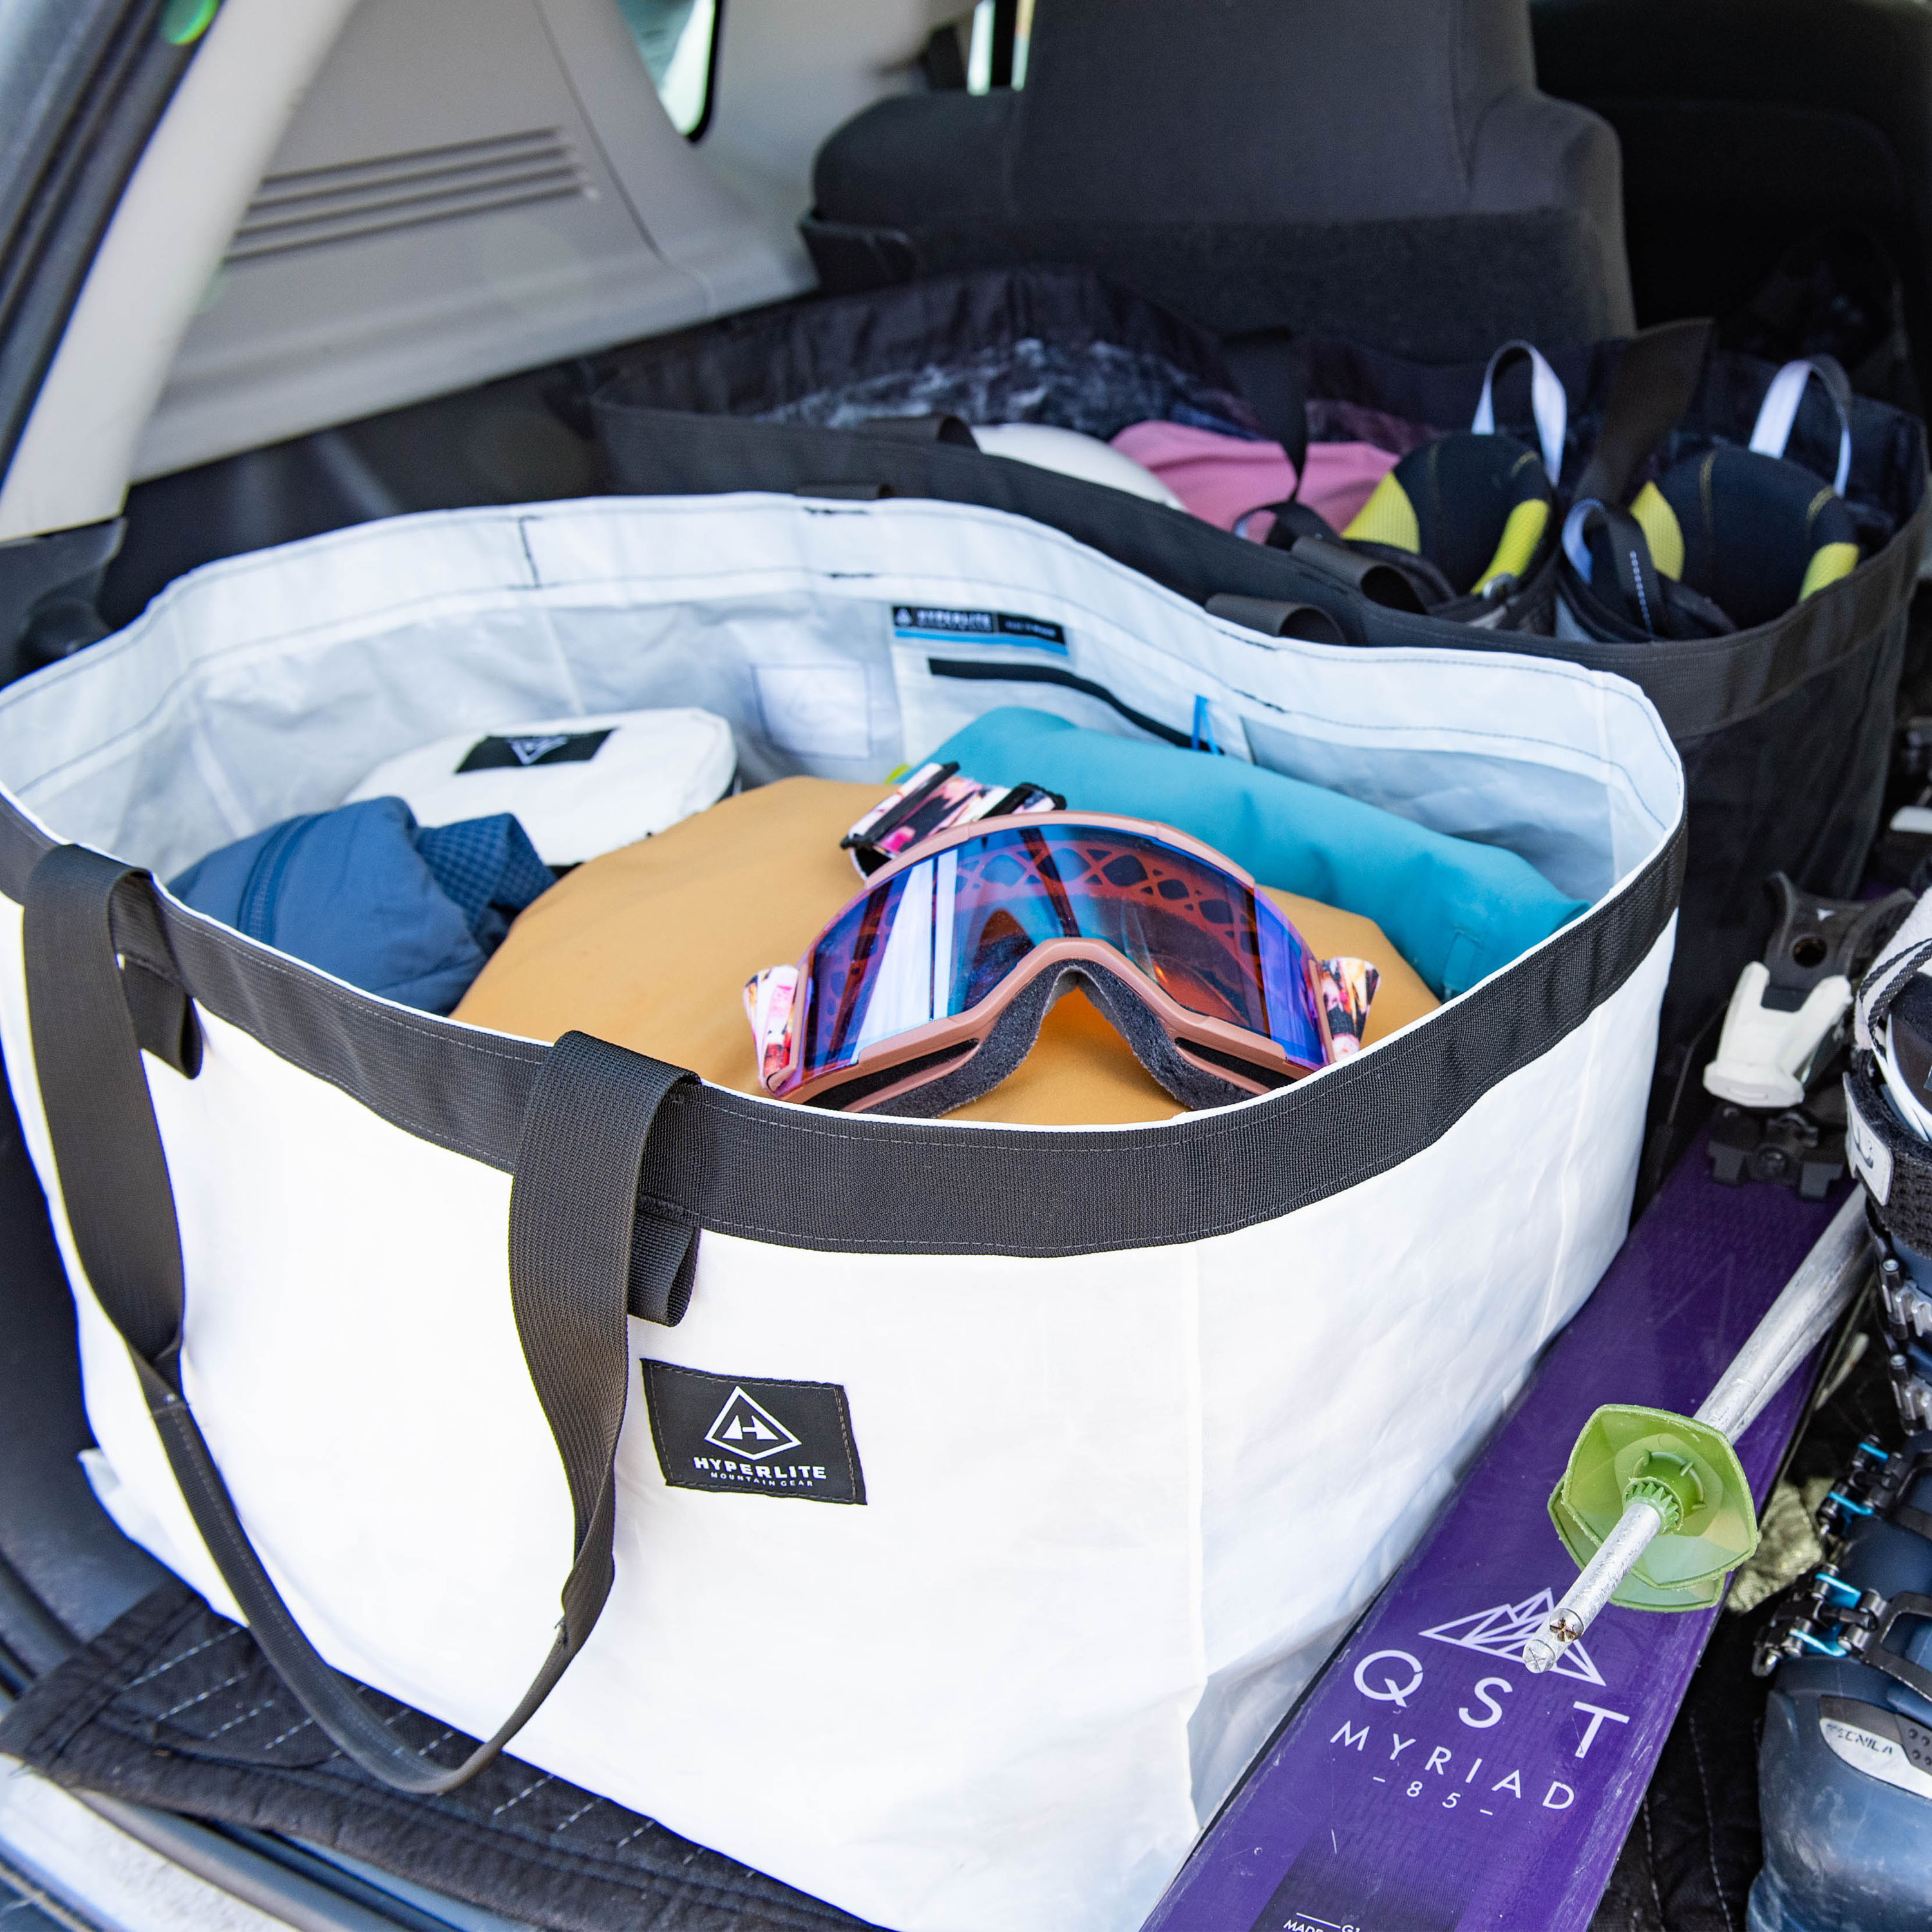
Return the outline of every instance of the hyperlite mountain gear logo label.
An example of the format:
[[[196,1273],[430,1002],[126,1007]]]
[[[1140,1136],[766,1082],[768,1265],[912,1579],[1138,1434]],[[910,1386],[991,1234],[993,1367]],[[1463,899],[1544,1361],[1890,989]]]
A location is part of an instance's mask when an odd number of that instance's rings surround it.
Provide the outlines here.
[[[1016,613],[898,604],[892,608],[893,628],[898,637],[956,641],[970,639],[1066,654],[1067,639],[1064,627],[1054,622]]]
[[[671,1486],[853,1504],[866,1502],[863,1480],[844,1389],[838,1384],[719,1376],[646,1358],[640,1364],[652,1436],[664,1479]]]
[[[459,774],[488,770],[522,768],[587,761],[594,758],[614,728],[574,734],[546,734],[527,736],[485,737],[473,746],[456,769]]]
[[[722,1451],[755,1462],[799,1446],[799,1439],[740,1387],[736,1385],[704,1438]]]

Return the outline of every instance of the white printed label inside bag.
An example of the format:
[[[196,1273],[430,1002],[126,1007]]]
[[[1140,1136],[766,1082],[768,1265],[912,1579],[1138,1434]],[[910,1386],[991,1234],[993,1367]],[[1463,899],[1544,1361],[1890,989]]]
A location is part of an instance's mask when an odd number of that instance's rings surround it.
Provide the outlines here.
[[[1894,1162],[1891,1152],[1864,1119],[1848,1084],[1846,1091],[1846,1147],[1852,1168],[1868,1187],[1875,1202],[1882,1207],[1888,1202]]]
[[[893,607],[892,620],[896,637],[950,642],[970,640],[1017,646],[1064,657],[1068,654],[1068,640],[1064,628],[1058,623],[1021,614],[903,604]]]
[[[665,1481],[670,1486],[861,1504],[866,1498],[844,1390],[838,1384],[719,1376],[646,1358],[640,1364],[654,1444]]]
[[[871,755],[869,690],[866,667],[846,662],[810,664],[755,664],[752,668],[766,735],[776,748],[803,756],[861,760]]]

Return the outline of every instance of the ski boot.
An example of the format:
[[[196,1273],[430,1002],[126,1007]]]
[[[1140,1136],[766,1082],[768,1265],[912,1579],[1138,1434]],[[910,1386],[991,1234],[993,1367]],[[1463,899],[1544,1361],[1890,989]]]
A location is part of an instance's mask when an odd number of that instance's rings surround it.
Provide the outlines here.
[[[1818,1519],[1830,1559],[1816,1571],[1798,1608],[1770,1627],[1754,1661],[1760,1676],[1775,1673],[1760,1754],[1760,1796],[1766,1862],[1749,1896],[1748,1932],[1924,1932],[1932,1923],[1932,1431],[1915,1435],[1894,1455],[1862,1443],[1846,1480],[1828,1497]]]
[[[1774,1675],[1760,1754],[1760,1799],[1766,1862],[1749,1896],[1748,1932],[1921,1932],[1932,1926],[1932,897],[1926,898],[1887,942],[1891,953],[1858,986],[1844,1087],[1846,1154],[1866,1191],[1868,1216],[1881,1255],[1876,1302],[1906,1442],[1895,1454],[1867,1441],[1818,1514],[1826,1557],[1797,1607],[1770,1626],[1754,1661],[1760,1676]]]

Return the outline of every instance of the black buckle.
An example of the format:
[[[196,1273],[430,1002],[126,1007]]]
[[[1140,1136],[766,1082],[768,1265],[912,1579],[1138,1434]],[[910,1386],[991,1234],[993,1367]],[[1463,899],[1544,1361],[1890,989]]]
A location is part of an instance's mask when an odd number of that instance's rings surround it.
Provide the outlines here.
[[[1844,1640],[1849,1652],[1859,1660],[1883,1672],[1928,1701],[1932,1701],[1932,1672],[1911,1660],[1887,1642],[1894,1626],[1904,1620],[1932,1621],[1932,1596],[1905,1592],[1887,1600],[1867,1592],[1857,1609],[1845,1614],[1848,1628]]]
[[[1877,1668],[1932,1701],[1932,1672],[1892,1648],[1887,1640],[1895,1624],[1914,1618],[1932,1621],[1932,1597],[1904,1592],[1888,1599],[1873,1589],[1862,1590],[1840,1575],[1837,1563],[1845,1540],[1859,1522],[1876,1517],[1932,1541],[1932,1516],[1900,1500],[1932,1466],[1932,1438],[1928,1436],[1890,1455],[1869,1441],[1859,1443],[1846,1471],[1816,1511],[1817,1529],[1832,1555],[1813,1574],[1808,1589],[1794,1606],[1767,1627],[1753,1653],[1754,1674],[1768,1676],[1784,1658],[1850,1658]]]
[[[1763,1002],[1770,1010],[1796,1012],[1812,988],[1826,978],[1840,974],[1856,986],[1916,902],[1910,892],[1897,891],[1880,900],[1850,902],[1828,899],[1801,890],[1781,872],[1769,880],[1778,900],[1778,923],[1762,956],[1771,979]]]
[[[1760,1181],[1791,1187],[1803,1201],[1822,1201],[1845,1174],[1845,1143],[1842,1126],[1832,1132],[1807,1108],[1796,1108],[1768,1115],[1726,1102],[1718,1111],[1707,1146],[1714,1180],[1730,1186]]]

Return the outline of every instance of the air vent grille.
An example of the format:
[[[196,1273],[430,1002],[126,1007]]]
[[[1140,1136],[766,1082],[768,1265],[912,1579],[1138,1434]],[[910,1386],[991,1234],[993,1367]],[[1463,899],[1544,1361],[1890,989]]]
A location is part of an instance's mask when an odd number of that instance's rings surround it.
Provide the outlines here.
[[[226,259],[232,264],[360,240],[382,234],[555,200],[588,197],[593,190],[560,129],[536,130],[348,163],[266,176],[236,231]]]

